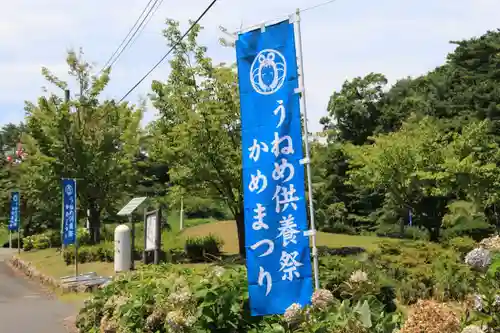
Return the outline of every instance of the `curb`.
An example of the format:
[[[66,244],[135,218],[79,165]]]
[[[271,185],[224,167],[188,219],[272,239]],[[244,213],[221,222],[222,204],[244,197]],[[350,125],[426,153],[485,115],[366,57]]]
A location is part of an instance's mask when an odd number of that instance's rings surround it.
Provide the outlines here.
[[[53,277],[45,275],[38,270],[32,263],[23,261],[18,256],[13,256],[7,262],[8,266],[14,270],[23,274],[31,280],[41,284],[43,286],[48,287],[54,290],[60,290],[63,294],[72,293],[77,293],[92,292],[97,290],[105,286],[106,284],[101,286],[78,285],[73,284],[73,285],[62,284],[59,280]]]
[[[14,256],[9,259],[7,263],[9,267],[10,267],[14,270],[22,273],[29,278],[34,281],[38,282],[44,286],[49,287],[53,289],[60,289],[61,285],[55,278],[47,276],[42,273],[38,270],[29,262],[25,262],[18,257]]]

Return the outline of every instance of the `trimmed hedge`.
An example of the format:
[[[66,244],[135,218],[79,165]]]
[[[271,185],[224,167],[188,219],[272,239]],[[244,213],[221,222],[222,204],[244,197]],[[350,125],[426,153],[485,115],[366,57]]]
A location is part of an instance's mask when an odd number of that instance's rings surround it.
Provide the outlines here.
[[[211,234],[204,237],[196,237],[187,239],[185,245],[185,252],[187,257],[192,261],[196,262],[210,260],[210,256],[217,256],[221,254],[224,243],[222,239]]]

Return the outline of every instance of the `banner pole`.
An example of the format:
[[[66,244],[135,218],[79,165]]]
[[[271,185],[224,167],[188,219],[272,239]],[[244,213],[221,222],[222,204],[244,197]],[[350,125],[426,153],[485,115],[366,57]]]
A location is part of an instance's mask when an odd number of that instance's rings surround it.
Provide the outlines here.
[[[297,55],[299,60],[298,75],[301,92],[300,105],[304,118],[303,126],[305,145],[305,157],[304,161],[306,165],[307,180],[308,186],[308,194],[310,218],[310,223],[312,242],[312,246],[313,266],[315,289],[319,289],[319,267],[316,240],[315,212],[314,208],[313,197],[312,180],[310,162],[310,153],[309,140],[308,123],[306,101],[305,86],[304,81],[303,52],[301,35],[300,16],[300,9],[296,9],[295,25],[297,30],[297,37],[296,41],[297,47]]]
[[[77,181],[78,180],[74,179],[74,186],[75,206],[75,217],[74,215],[75,220],[74,224],[75,242],[75,277],[78,277],[78,232],[77,234],[78,229],[78,225],[77,206]]]
[[[21,198],[21,195],[19,191],[18,193],[18,201],[17,218],[17,222],[18,240],[18,255],[20,255],[21,251],[21,244],[20,240],[21,238],[21,212],[20,214],[21,206],[20,202]]]
[[[17,240],[18,246],[18,253],[19,255],[21,251],[20,240],[21,236],[20,229],[20,221],[18,221],[18,242]]]
[[[9,249],[12,249],[12,232],[9,228]]]

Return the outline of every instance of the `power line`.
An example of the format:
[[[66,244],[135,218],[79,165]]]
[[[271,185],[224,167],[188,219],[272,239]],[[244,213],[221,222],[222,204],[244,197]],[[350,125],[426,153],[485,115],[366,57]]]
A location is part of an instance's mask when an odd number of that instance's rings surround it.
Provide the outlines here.
[[[130,44],[137,35],[138,33],[143,31],[145,27],[149,22],[149,21],[164,0],[149,0],[148,4],[144,8],[131,28],[125,37],[117,48],[107,61],[99,73],[108,68],[113,66],[117,61],[121,55]],[[152,15],[151,12],[155,9]],[[144,25],[147,18],[148,20]]]
[[[334,2],[338,0],[328,0],[328,1],[307,7],[298,11],[303,12],[319,8],[325,6]]]
[[[258,24],[255,24],[244,28],[240,28],[237,32],[233,33],[235,39],[236,35],[244,31],[250,31],[263,25],[267,25],[268,23],[275,22],[285,19],[290,17],[290,15],[282,15],[265,21]],[[338,0],[327,0],[327,1],[306,7],[298,10],[300,13],[316,9],[330,4],[337,1]]]
[[[119,102],[121,102],[132,92],[161,64],[175,49],[180,43],[191,31],[201,20],[215,4],[218,0],[213,0],[208,6],[202,13],[193,23],[185,33],[181,36],[179,40],[175,42],[165,55],[142,77],[120,100]]]

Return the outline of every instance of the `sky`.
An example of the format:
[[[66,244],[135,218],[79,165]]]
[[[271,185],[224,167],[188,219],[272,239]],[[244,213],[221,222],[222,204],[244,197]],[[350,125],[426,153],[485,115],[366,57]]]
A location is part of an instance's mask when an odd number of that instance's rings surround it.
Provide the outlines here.
[[[302,35],[307,106],[310,131],[320,131],[319,119],[327,113],[326,108],[330,95],[341,87],[344,81],[373,72],[384,73],[391,84],[400,78],[423,74],[444,62],[446,55],[455,48],[448,41],[469,38],[499,28],[500,0],[363,0],[338,0],[326,5],[302,13]],[[0,124],[21,122],[24,116],[24,100],[35,101],[46,84],[41,74],[41,67],[45,66],[62,79],[68,78],[65,60],[67,49],[83,48],[86,59],[100,69],[123,39],[148,1],[144,0],[92,0],[80,1],[54,0],[17,0],[4,3],[0,12]],[[166,18],[179,20],[183,29],[187,29],[189,19],[196,19],[211,0],[164,0],[161,6],[131,48],[125,51],[113,69],[110,84],[103,93],[106,98],[121,98],[168,50],[162,31]],[[208,47],[208,54],[217,62],[235,63],[235,50],[218,45],[218,38],[224,36],[219,29],[221,25],[231,31],[287,16],[299,8],[309,8],[326,0],[220,0],[201,22],[204,29],[199,39],[200,43]],[[166,80],[169,73],[168,60],[155,70],[126,100],[136,103],[149,93],[151,80]],[[150,106],[143,122],[153,120],[157,112]],[[76,87],[72,81],[70,87]]]

